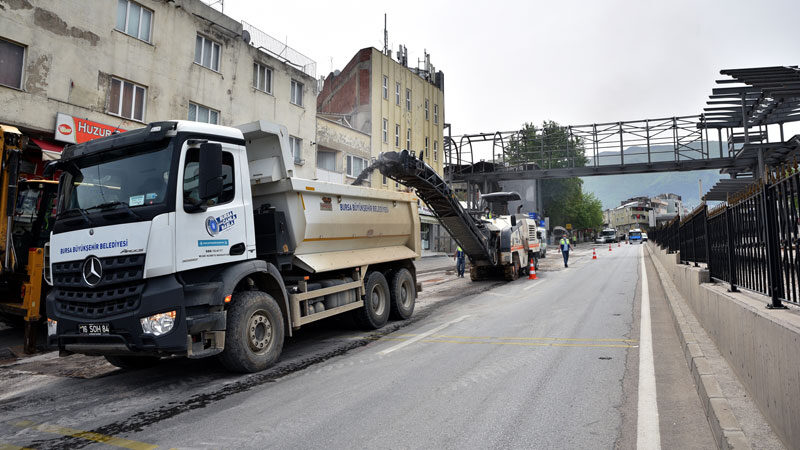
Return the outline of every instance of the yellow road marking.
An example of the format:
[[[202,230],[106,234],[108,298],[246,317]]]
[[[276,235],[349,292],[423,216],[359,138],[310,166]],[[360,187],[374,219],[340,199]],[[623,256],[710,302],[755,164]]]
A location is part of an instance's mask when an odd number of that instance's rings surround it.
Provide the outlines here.
[[[0,450],[32,450],[26,447],[22,447],[10,444],[8,444],[0,442]]]
[[[634,339],[614,339],[592,338],[568,338],[546,337],[508,337],[486,336],[466,336],[444,335],[433,335],[434,338],[461,339],[468,339],[481,340],[485,339],[502,340],[531,340],[536,341],[540,340],[555,341],[567,341],[590,342],[627,342],[634,343],[638,341]],[[394,336],[407,337],[417,336],[414,334],[399,334]]]
[[[442,343],[465,344],[478,344],[501,345],[527,346],[536,347],[579,347],[590,348],[594,347],[609,348],[635,348],[639,346],[623,344],[587,344],[547,342],[503,342],[481,341],[448,340],[445,339],[424,339],[420,342]]]
[[[618,344],[604,344],[557,342],[508,342],[496,340],[459,340],[462,339],[481,339],[479,338],[451,337],[449,339],[444,336],[434,336],[420,340],[417,342],[430,343],[474,344],[495,345],[506,345],[536,347],[565,347],[588,348],[638,348],[638,345],[633,345],[634,340],[629,344],[622,343]],[[396,341],[406,341],[406,339],[398,337],[393,338],[385,337],[383,338],[375,337],[368,338],[373,340]],[[612,342],[618,342],[624,340],[608,340]],[[496,339],[488,337],[484,339]],[[544,340],[549,338],[540,338]]]
[[[15,425],[19,427],[27,428],[39,431],[84,439],[122,448],[134,450],[148,450],[157,448],[157,445],[149,444],[141,442],[98,433],[59,426],[45,423],[39,424],[26,420],[16,422]]]

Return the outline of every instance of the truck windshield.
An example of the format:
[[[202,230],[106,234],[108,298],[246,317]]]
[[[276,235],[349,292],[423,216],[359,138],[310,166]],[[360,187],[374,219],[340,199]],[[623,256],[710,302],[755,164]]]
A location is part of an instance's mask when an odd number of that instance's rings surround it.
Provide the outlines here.
[[[614,230],[604,230],[602,233],[603,236],[607,237],[609,236],[613,237],[616,235],[616,231]]]
[[[63,201],[59,205],[59,214],[70,210],[87,211],[93,209],[113,208],[122,205],[132,208],[151,205],[157,205],[165,202],[169,179],[172,147],[168,145],[135,153],[121,149],[99,155],[77,160],[72,166],[67,168],[62,179],[63,187]]]

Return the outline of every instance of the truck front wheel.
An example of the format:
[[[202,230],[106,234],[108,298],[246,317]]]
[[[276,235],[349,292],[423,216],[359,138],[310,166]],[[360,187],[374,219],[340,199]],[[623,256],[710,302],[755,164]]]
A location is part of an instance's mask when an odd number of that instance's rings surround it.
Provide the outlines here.
[[[408,269],[402,268],[392,274],[390,286],[391,306],[391,316],[396,319],[403,320],[410,318],[414,311],[416,294],[416,289],[412,275]]]
[[[255,372],[263,370],[275,362],[281,354],[284,338],[283,318],[279,306],[271,296],[261,291],[245,291],[234,294],[230,307],[227,312],[227,323],[225,347],[219,358],[223,365],[229,370],[239,372]]]
[[[368,274],[366,278],[365,286],[364,307],[354,311],[354,317],[359,326],[366,329],[378,329],[384,326],[388,321],[390,310],[390,292],[388,282],[382,273],[374,271]]]

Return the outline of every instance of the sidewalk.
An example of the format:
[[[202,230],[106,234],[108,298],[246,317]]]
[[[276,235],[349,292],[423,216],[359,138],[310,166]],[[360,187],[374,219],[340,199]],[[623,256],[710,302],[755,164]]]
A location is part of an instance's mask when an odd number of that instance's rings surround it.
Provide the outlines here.
[[[739,448],[784,449],[783,444],[771,428],[751,397],[748,393],[714,343],[700,324],[686,301],[678,291],[659,260],[650,253],[650,258],[656,268],[660,282],[666,292],[674,327],[680,339],[685,358],[716,441],[719,448]],[[648,246],[646,253],[654,251]]]

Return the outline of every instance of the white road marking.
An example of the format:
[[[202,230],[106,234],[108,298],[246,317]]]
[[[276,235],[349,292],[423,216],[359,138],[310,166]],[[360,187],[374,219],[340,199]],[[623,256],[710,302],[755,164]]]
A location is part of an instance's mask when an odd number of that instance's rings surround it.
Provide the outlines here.
[[[547,281],[545,280],[532,284],[522,289],[526,291],[531,289],[535,287],[539,287]]]
[[[493,292],[486,292],[486,294],[496,296],[502,297],[506,297],[506,294],[504,294]]]
[[[446,328],[451,325],[461,321],[471,316],[470,315],[466,315],[445,323],[427,332],[418,335],[410,339],[380,352],[377,353],[382,356],[390,353],[407,346],[432,335]]]
[[[660,441],[659,418],[653,354],[649,294],[649,290],[644,255],[641,247],[640,250],[642,278],[641,289],[641,309],[639,363],[638,403],[637,438],[637,449],[660,449]]]

